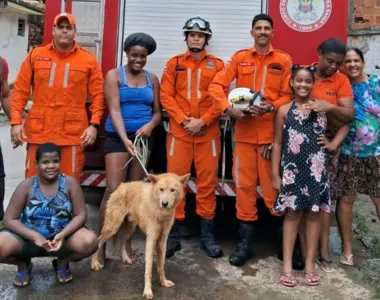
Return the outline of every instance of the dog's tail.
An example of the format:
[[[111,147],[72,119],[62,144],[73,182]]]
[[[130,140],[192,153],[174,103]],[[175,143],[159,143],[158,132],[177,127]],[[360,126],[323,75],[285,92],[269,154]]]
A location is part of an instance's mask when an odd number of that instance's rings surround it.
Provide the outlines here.
[[[98,240],[99,242],[99,247],[103,246],[104,243],[112,237],[114,237],[114,242],[117,237],[116,233],[117,233],[123,222],[127,214],[127,212],[124,206],[125,188],[121,184],[115,192],[111,194],[110,198],[107,202],[107,206],[105,215],[104,224],[102,229]]]

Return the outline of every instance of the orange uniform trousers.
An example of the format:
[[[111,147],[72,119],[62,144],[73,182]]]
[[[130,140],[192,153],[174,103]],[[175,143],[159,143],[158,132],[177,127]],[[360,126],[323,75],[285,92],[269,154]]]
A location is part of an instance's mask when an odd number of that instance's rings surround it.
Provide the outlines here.
[[[199,143],[186,142],[175,138],[172,134],[168,134],[167,139],[167,150],[168,172],[175,173],[180,176],[190,173],[192,164],[194,162],[196,173],[196,184],[197,188],[196,199],[196,212],[201,218],[209,220],[215,218],[216,200],[215,192],[218,182],[218,167],[220,152],[220,138],[218,137],[215,139]],[[185,217],[185,197],[177,206],[175,217],[176,220],[183,220]]]
[[[258,178],[263,192],[263,198],[268,209],[272,210],[276,201],[277,193],[272,187],[271,165],[271,161],[266,159],[261,155],[260,150],[261,145],[249,143],[236,142],[233,160],[233,177],[236,188],[236,199],[237,219],[244,221],[255,221],[258,219],[257,210],[257,186]]]
[[[59,146],[61,151],[61,159],[60,172],[66,175],[72,176],[80,184],[80,176],[84,165],[85,157],[85,153],[83,148],[79,144],[74,146]],[[35,163],[36,159],[36,151],[39,145],[37,144],[27,144],[27,150],[25,166],[25,178],[29,178],[38,174]]]

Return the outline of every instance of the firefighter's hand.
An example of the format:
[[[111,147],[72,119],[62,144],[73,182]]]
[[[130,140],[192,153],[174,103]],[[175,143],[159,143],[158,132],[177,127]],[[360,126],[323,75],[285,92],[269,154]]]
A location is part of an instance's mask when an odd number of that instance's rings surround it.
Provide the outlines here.
[[[94,144],[95,141],[97,136],[97,129],[93,126],[88,126],[80,137],[84,141],[80,144],[83,148],[90,145]]]
[[[14,149],[18,147],[23,145],[23,138],[25,141],[26,137],[24,133],[24,129],[23,125],[12,125],[11,130],[11,139],[13,146]]]
[[[317,112],[326,112],[330,111],[333,106],[334,105],[324,100],[310,100],[312,101],[308,101],[308,103],[303,105],[304,110],[305,109],[308,109]]]
[[[201,131],[201,130],[205,125],[204,121],[202,119],[198,119],[192,118],[188,124],[184,126],[185,131],[190,135],[195,135],[199,132]]]
[[[240,120],[245,117],[245,115],[243,111],[229,107],[226,111],[226,114],[231,118],[236,120]]]
[[[276,175],[272,176],[272,185],[273,189],[277,190],[278,191],[280,190],[282,182],[281,177],[279,175]]]
[[[251,116],[260,116],[265,114],[266,113],[270,112],[271,109],[273,105],[272,104],[262,103],[259,105],[252,105],[249,107],[249,111],[251,114]]]
[[[261,145],[260,148],[260,152],[263,157],[267,160],[270,160],[271,158],[271,156],[272,144],[264,144],[266,145]]]
[[[142,127],[136,131],[136,137],[142,136],[141,137],[149,138],[151,134],[154,127],[153,126],[150,122],[149,122]]]
[[[206,134],[207,126],[202,127],[201,130],[194,136],[200,137],[204,136]]]

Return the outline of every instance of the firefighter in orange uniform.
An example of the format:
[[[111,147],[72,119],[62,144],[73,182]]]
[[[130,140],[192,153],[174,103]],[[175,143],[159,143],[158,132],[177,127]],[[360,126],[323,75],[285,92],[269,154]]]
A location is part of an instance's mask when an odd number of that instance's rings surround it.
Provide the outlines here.
[[[28,54],[21,67],[15,82],[11,105],[11,137],[16,146],[27,142],[27,149],[25,178],[38,174],[34,164],[36,148],[41,144],[51,142],[61,146],[62,173],[75,177],[79,183],[85,157],[84,149],[95,142],[98,128],[100,124],[104,107],[103,84],[103,76],[95,56],[90,52],[79,46],[74,40],[76,33],[76,22],[72,14],[64,13],[56,16],[53,29],[54,39],[52,43],[36,47]],[[29,97],[32,87],[33,103],[24,124],[21,119]],[[89,94],[91,102],[91,119],[89,124],[86,111],[86,102]]]
[[[222,60],[206,52],[205,47],[212,35],[209,22],[199,17],[188,19],[183,29],[188,48],[187,52],[172,57],[167,63],[162,78],[160,98],[162,106],[168,112],[170,121],[170,131],[167,137],[167,149],[168,171],[182,175],[190,172],[192,163],[194,162],[197,176],[196,212],[201,218],[201,235],[200,248],[211,257],[221,257],[223,253],[220,247],[216,242],[214,236],[214,220],[216,205],[215,189],[218,183],[217,173],[220,150],[219,116],[222,114],[216,108],[208,94],[208,86],[217,73],[223,69],[224,65]],[[185,218],[185,198],[177,207],[174,224],[168,238],[166,256],[171,257],[177,251],[181,249],[179,229],[179,222]]]
[[[273,20],[267,14],[261,14],[253,17],[251,34],[254,39],[254,47],[239,51],[233,55],[225,69],[215,77],[209,88],[210,95],[221,110],[236,120],[234,136],[235,147],[233,161],[233,176],[236,187],[236,199],[237,217],[240,221],[239,242],[235,251],[229,259],[230,264],[240,266],[253,256],[253,238],[255,222],[258,218],[256,205],[257,195],[256,187],[258,179],[262,188],[264,201],[268,209],[273,209],[277,194],[272,186],[270,152],[274,131],[274,119],[275,111],[282,105],[290,101],[292,93],[289,84],[291,73],[291,58],[288,54],[273,48],[270,42],[273,35]],[[265,99],[260,105],[250,105],[246,112],[230,107],[223,90],[236,78],[236,87],[242,87],[249,88],[256,92],[260,92]],[[281,227],[281,217],[278,217],[279,227]]]

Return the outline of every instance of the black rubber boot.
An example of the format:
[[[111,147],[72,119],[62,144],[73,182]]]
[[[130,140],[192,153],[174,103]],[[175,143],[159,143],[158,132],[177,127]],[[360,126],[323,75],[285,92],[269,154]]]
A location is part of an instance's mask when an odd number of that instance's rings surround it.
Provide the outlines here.
[[[180,235],[178,221],[175,221],[172,227],[168,237],[167,244],[166,254],[166,258],[169,258],[173,256],[177,251],[181,250]]]
[[[297,234],[297,237],[293,252],[292,261],[292,266],[293,270],[303,270],[304,268],[304,263],[300,246],[299,236]],[[283,259],[283,217],[279,217],[278,220],[278,225],[277,229],[278,235],[278,241],[277,258],[282,261]]]
[[[209,257],[214,258],[218,258],[222,256],[223,252],[220,246],[216,243],[214,233],[214,222],[213,220],[209,220],[201,219],[200,243],[200,247]]]
[[[254,226],[254,222],[240,222],[239,235],[239,242],[235,251],[230,257],[229,260],[230,264],[236,266],[241,266],[245,264],[249,259],[253,257],[253,242]]]

